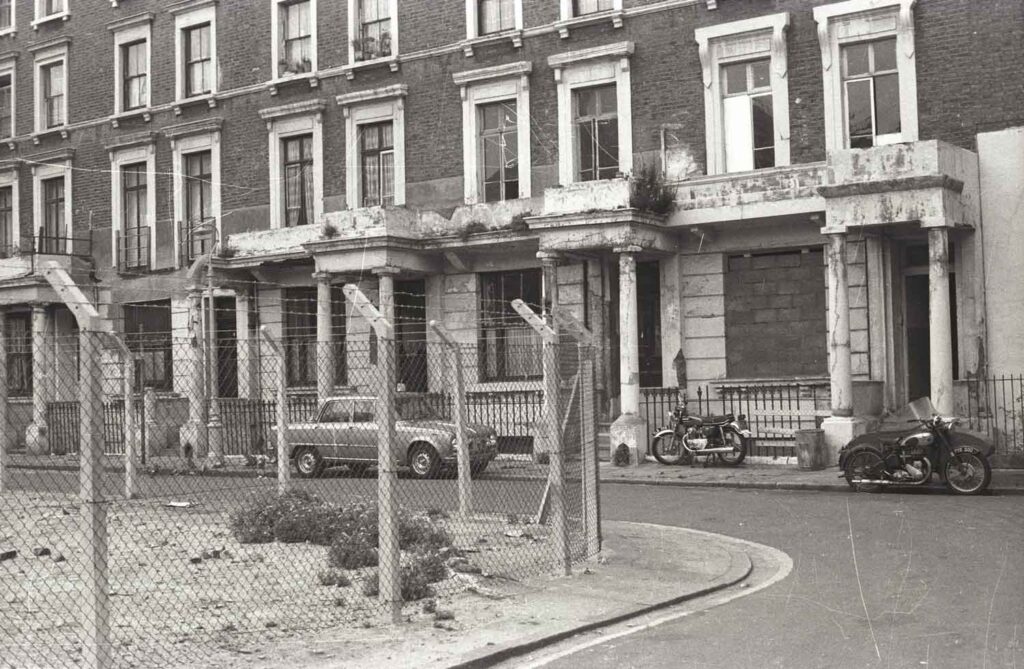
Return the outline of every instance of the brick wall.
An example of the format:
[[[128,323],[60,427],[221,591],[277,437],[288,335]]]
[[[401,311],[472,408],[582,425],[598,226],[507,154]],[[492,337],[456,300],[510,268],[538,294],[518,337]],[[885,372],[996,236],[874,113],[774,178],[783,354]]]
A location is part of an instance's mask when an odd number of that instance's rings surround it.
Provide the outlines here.
[[[823,252],[817,249],[806,252],[797,251],[748,256],[729,256],[724,282],[726,353],[729,378],[754,378],[800,376],[821,376],[827,374],[826,330],[826,295],[823,271]]]
[[[812,10],[814,0],[725,0],[712,12],[701,2],[628,17],[620,30],[604,23],[574,29],[565,41],[553,33],[527,37],[521,50],[504,41],[481,47],[468,59],[456,45],[465,35],[464,4],[456,1],[404,0],[400,3],[400,49],[405,57],[425,48],[442,51],[403,61],[395,74],[385,67],[359,71],[351,82],[336,69],[347,62],[347,2],[319,0],[318,55],[321,70],[335,68],[314,90],[303,82],[282,86],[275,97],[263,86],[271,75],[271,2],[220,0],[217,7],[220,89],[232,94],[214,109],[192,105],[177,117],[169,107],[174,91],[174,19],[163,0],[125,0],[116,9],[99,0],[70,0],[71,19],[30,28],[34,0],[17,0],[17,35],[0,37],[0,52],[17,52],[16,149],[0,144],[0,159],[27,158],[46,150],[74,147],[74,223],[76,230],[93,229],[100,279],[124,283],[110,271],[110,159],[104,145],[117,136],[140,131],[159,132],[168,125],[211,117],[222,117],[222,207],[226,231],[266,228],[270,224],[267,131],[257,112],[263,108],[311,98],[324,99],[324,193],[328,211],[344,203],[344,118],[333,99],[336,94],[402,82],[411,87],[406,106],[407,175],[410,206],[448,208],[462,201],[462,155],[461,103],[453,72],[521,60],[531,60],[531,138],[536,192],[556,181],[557,137],[554,76],[545,61],[549,55],[628,39],[637,45],[632,61],[634,148],[639,155],[658,151],[662,124],[677,124],[680,148],[705,165],[703,92],[694,28],[773,12],[789,11],[788,51],[792,155],[795,163],[824,159],[821,65]],[[914,7],[921,138],[939,138],[973,149],[975,131],[1023,123],[1024,72],[1024,4],[1016,0],[989,0],[984,11],[968,0],[929,0]],[[113,128],[105,120],[113,111],[113,38],[106,26],[113,20],[152,11],[152,98],[158,109],[149,123],[137,118]],[[73,126],[69,139],[47,136],[37,145],[31,140],[33,105],[33,59],[28,47],[64,35],[71,36],[69,114]],[[170,143],[161,136],[157,143],[157,242],[163,265],[169,264],[173,225]],[[548,0],[524,0],[527,28],[549,25],[557,19],[557,4]],[[22,234],[31,234],[32,206],[31,172],[27,163],[20,168]],[[140,286],[133,300],[167,297],[148,285]],[[627,9],[651,4],[653,0],[625,0]]]

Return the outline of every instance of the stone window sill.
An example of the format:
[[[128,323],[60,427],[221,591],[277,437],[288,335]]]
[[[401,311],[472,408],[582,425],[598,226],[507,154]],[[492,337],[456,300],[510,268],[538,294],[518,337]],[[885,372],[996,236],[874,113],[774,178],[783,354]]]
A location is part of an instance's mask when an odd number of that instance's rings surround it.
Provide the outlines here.
[[[69,135],[69,125],[64,125],[58,127],[50,128],[33,133],[31,136],[33,144],[38,145],[41,141],[44,138],[52,135],[59,134],[62,139],[67,139]]]
[[[33,29],[36,30],[42,25],[52,22],[58,21],[68,21],[71,17],[69,12],[66,11],[61,13],[46,16],[33,20],[30,24]]]
[[[176,116],[180,116],[184,108],[195,105],[205,104],[212,109],[217,107],[217,100],[216,93],[205,93],[207,94],[198,95],[187,98],[182,98],[175,101],[173,105],[173,111]]]
[[[474,37],[463,42],[463,48],[464,56],[468,58],[474,56],[474,47],[510,40],[514,48],[521,48],[523,43],[522,30],[511,30]]]
[[[17,32],[16,28],[13,26],[2,30],[0,30],[0,37],[10,36],[12,38],[16,36]]]
[[[557,22],[555,25],[561,39],[567,39],[570,34],[570,30],[580,27],[597,24],[610,21],[614,28],[621,28],[623,24],[623,17],[624,15],[622,10],[610,10],[582,16]]]
[[[140,117],[147,123],[151,121],[152,117],[152,108],[146,107],[122,112],[112,115],[109,119],[113,128],[118,128],[123,121],[134,118]]]
[[[296,82],[308,82],[309,88],[314,89],[319,87],[320,81],[320,77],[317,71],[307,73],[288,75],[276,78],[268,82],[266,86],[271,94],[276,96],[280,87],[286,85]]]
[[[357,61],[342,67],[342,71],[345,73],[346,79],[351,80],[355,78],[357,71],[367,69],[386,66],[393,72],[399,71],[399,60],[397,55],[384,57],[365,61]]]

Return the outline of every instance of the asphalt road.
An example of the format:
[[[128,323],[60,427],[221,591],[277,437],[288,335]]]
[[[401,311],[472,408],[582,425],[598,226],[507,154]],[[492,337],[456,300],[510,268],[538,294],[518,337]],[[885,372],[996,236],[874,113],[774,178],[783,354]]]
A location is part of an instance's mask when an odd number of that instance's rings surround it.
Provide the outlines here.
[[[712,490],[663,487],[603,485],[602,508],[604,518],[690,527],[751,540],[781,549],[790,555],[795,566],[788,578],[767,589],[702,612],[598,644],[549,663],[550,667],[645,667],[733,668],[738,667],[827,667],[1024,668],[1024,499],[1016,497],[961,498],[939,493],[845,493]]]

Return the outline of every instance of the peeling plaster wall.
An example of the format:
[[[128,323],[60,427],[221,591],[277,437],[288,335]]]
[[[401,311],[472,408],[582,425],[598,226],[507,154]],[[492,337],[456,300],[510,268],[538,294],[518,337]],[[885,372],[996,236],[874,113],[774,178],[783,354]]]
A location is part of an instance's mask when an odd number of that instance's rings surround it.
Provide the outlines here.
[[[984,269],[988,352],[987,358],[989,374],[1021,373],[1024,369],[1024,322],[1020,309],[1024,302],[1024,281],[1021,277],[1024,254],[1024,126],[1003,131],[978,134],[983,227]]]

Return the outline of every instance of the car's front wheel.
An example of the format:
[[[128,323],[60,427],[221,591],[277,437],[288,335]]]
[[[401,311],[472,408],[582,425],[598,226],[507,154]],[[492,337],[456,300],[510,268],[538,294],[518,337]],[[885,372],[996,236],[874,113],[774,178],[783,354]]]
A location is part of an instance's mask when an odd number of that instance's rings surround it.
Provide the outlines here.
[[[324,468],[324,462],[316,447],[306,446],[295,449],[294,457],[297,473],[300,478],[314,478],[319,476],[322,472]]]
[[[441,466],[441,461],[435,449],[430,444],[424,443],[416,443],[409,449],[409,467],[413,477],[420,479],[435,478],[438,476]]]

